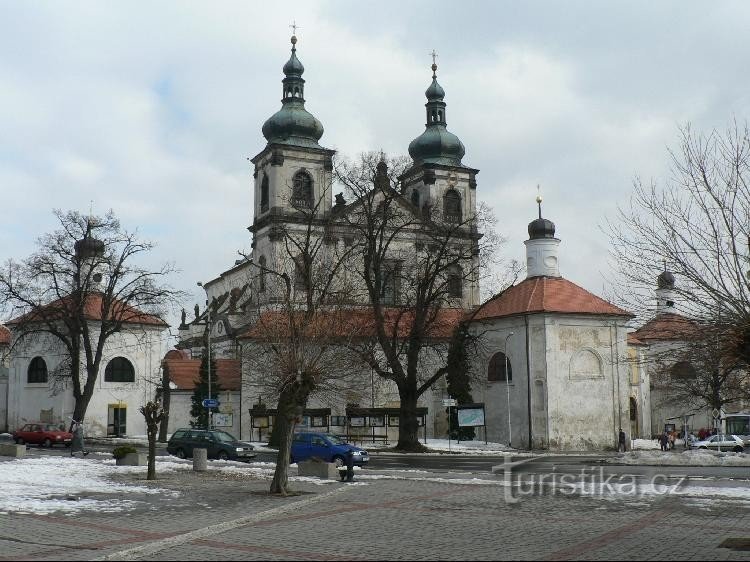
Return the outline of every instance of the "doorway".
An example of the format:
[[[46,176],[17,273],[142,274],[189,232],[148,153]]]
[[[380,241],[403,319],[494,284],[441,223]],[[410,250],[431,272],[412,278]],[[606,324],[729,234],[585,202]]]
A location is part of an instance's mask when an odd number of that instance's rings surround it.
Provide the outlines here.
[[[120,404],[110,404],[108,411],[108,419],[107,434],[108,436],[121,437],[126,435],[126,419],[127,409],[126,405]]]

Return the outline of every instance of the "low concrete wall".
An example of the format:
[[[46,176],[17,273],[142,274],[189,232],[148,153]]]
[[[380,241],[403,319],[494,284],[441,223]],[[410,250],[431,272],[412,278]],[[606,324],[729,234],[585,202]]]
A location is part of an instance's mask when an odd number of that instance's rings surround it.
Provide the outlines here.
[[[123,457],[116,460],[116,466],[147,466],[148,458],[147,454],[141,453],[128,453]]]
[[[339,479],[339,473],[334,463],[332,463],[309,461],[303,461],[298,463],[298,475],[316,477],[323,479]]]
[[[25,457],[26,449],[26,445],[6,444],[0,444],[0,456],[6,456],[18,458]]]

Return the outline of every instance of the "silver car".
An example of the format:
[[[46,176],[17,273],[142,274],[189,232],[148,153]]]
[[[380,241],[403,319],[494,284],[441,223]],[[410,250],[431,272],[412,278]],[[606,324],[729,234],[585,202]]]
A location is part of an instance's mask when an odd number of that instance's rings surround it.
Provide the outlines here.
[[[743,452],[744,448],[744,441],[739,437],[735,435],[714,435],[704,440],[691,443],[691,448],[706,449],[737,452]]]

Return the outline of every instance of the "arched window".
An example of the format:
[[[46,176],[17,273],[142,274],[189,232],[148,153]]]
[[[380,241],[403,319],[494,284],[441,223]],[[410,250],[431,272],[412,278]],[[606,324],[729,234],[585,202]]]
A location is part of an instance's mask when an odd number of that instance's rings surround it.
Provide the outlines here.
[[[132,363],[127,359],[123,357],[116,357],[107,364],[105,371],[105,382],[135,382],[135,372]]]
[[[269,181],[268,177],[264,172],[263,178],[261,184],[261,202],[260,204],[262,213],[268,211],[269,205]]]
[[[512,367],[510,361],[503,352],[496,352],[490,360],[488,370],[488,381],[493,382],[499,381],[506,382],[512,382]],[[506,375],[506,364],[507,366],[507,378]]]
[[[447,277],[447,288],[449,296],[453,298],[462,298],[463,273],[461,267],[458,265],[453,265],[448,268]]]
[[[444,195],[444,212],[445,220],[451,222],[460,222],[462,218],[461,205],[461,198],[458,192],[451,189]]]
[[[259,263],[260,271],[259,278],[258,291],[261,292],[265,291],[266,287],[266,259],[264,255],[259,258]]]
[[[296,207],[311,208],[313,199],[313,189],[312,180],[309,174],[304,171],[298,171],[293,178],[293,184],[292,205]]]
[[[680,361],[675,363],[671,369],[670,372],[671,377],[676,380],[688,381],[697,378],[697,373],[695,369],[690,362],[686,361]]]
[[[414,190],[412,193],[411,198],[411,202],[415,207],[419,208],[420,204],[420,195],[418,190]]]
[[[48,383],[48,371],[46,363],[42,357],[36,356],[38,357],[33,358],[28,368],[27,375],[27,382],[31,384],[36,383]]]

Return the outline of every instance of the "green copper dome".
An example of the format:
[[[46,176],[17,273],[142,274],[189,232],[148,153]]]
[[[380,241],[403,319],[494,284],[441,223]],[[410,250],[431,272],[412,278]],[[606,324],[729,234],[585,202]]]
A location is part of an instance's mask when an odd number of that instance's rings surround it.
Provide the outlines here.
[[[304,90],[305,81],[302,77],[305,68],[296,56],[296,46],[297,38],[293,35],[291,56],[283,68],[284,74],[282,108],[267,120],[262,127],[262,132],[268,143],[276,143],[307,147],[322,148],[318,143],[324,132],[323,124],[305,109]]]
[[[446,105],[444,101],[445,92],[437,81],[435,72],[438,66],[432,64],[433,81],[425,93],[428,101],[425,106],[427,110],[427,121],[425,131],[410,143],[408,151],[415,163],[429,163],[456,166],[462,166],[461,160],[465,154],[465,147],[458,137],[447,130],[446,117]]]

